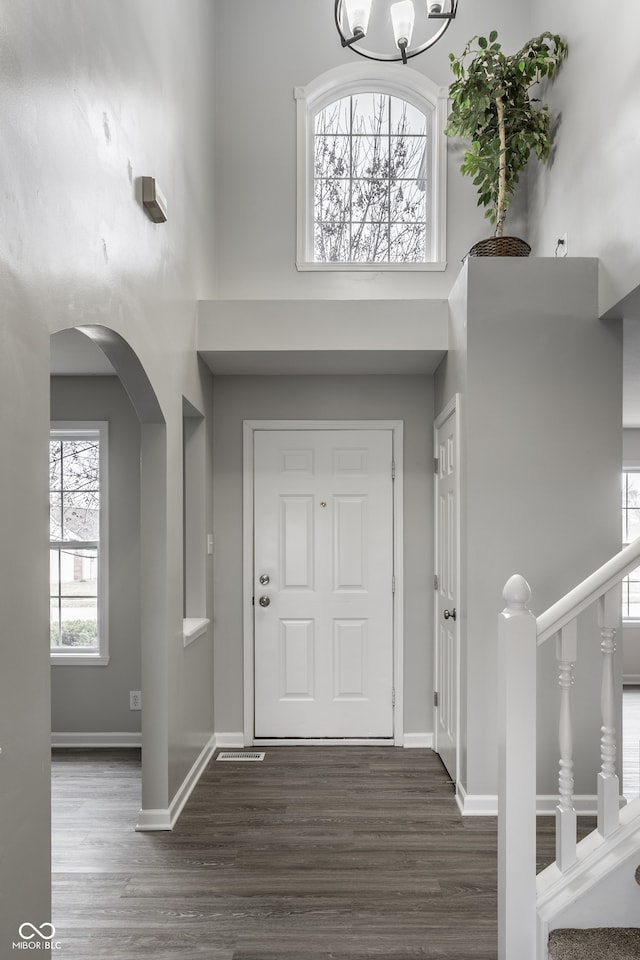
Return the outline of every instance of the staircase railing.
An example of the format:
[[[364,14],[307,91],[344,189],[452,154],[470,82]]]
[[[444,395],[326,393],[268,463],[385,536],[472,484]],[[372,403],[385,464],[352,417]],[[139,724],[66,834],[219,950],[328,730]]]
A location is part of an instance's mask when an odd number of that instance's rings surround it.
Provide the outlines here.
[[[621,583],[625,575],[640,564],[640,538],[617,554],[536,619],[530,610],[531,590],[525,579],[516,573],[506,584],[502,595],[507,605],[499,616],[498,630],[499,736],[498,894],[499,960],[536,960],[536,648],[555,636],[560,688],[559,745],[559,800],[556,810],[556,866],[564,874],[577,860],[577,819],[574,801],[572,691],[578,648],[577,616],[593,604],[597,604],[602,658],[600,768],[597,778],[597,829],[604,839],[619,828],[619,783],[615,768],[616,750],[614,669],[615,639],[621,616]]]

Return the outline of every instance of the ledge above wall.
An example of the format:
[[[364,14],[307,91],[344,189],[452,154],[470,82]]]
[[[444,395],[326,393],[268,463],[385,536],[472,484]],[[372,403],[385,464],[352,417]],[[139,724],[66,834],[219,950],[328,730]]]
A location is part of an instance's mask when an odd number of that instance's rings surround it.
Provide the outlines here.
[[[446,300],[328,300],[234,301],[203,301],[199,302],[198,353],[214,374],[348,374],[432,374],[448,349],[448,304]]]

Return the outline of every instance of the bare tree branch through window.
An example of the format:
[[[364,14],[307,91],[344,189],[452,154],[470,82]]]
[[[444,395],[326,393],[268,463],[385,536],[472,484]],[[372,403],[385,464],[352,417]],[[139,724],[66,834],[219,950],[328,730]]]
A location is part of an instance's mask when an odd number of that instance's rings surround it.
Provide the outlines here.
[[[52,435],[50,442],[49,471],[50,505],[50,593],[51,647],[54,652],[78,648],[84,651],[98,651],[98,577],[100,526],[100,437],[56,437]]]
[[[427,191],[428,182],[426,116],[407,101],[386,94],[368,93],[335,100],[316,115],[314,145],[314,255],[316,261],[372,263],[391,262],[424,262],[427,257],[428,229]]]

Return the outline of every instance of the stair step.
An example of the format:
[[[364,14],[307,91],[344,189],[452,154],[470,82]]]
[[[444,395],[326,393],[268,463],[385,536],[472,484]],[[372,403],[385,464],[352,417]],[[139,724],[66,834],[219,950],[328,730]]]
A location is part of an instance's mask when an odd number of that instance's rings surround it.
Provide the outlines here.
[[[625,928],[556,929],[549,935],[549,955],[554,960],[640,960],[640,927]]]

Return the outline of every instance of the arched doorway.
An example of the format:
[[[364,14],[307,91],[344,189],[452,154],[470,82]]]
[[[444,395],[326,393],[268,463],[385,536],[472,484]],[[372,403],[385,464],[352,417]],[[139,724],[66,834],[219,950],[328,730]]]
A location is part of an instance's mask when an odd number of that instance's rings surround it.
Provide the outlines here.
[[[51,335],[51,373],[57,377],[68,376],[98,379],[101,375],[117,378],[121,392],[125,393],[137,420],[139,438],[137,451],[129,448],[129,456],[136,459],[129,467],[139,471],[139,499],[133,533],[139,560],[137,575],[139,589],[137,621],[132,632],[139,636],[138,665],[143,707],[141,718],[142,766],[142,809],[166,808],[168,804],[168,725],[166,695],[167,656],[161,638],[165,637],[167,566],[166,526],[167,502],[166,477],[166,429],[164,417],[155,391],[140,360],[132,348],[119,334],[105,326],[92,324],[60,331]],[[86,419],[83,415],[79,408],[78,419]]]

